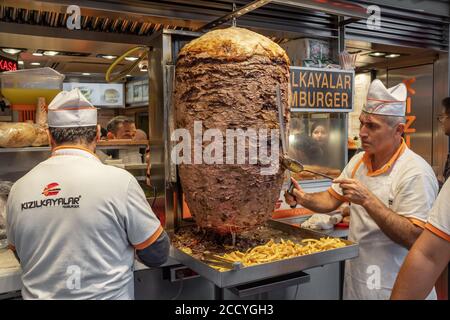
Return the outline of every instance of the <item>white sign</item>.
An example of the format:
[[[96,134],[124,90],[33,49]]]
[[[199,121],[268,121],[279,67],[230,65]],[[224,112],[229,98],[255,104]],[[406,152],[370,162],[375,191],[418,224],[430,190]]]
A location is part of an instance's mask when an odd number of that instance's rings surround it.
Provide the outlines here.
[[[107,107],[124,108],[124,85],[120,83],[119,84],[115,83],[71,83],[63,83],[63,89],[67,91],[78,88],[83,94],[94,106],[99,107]]]
[[[132,81],[127,83],[126,88],[127,93],[126,96],[126,104],[138,104],[147,103],[148,101],[148,80],[143,80],[141,81]]]

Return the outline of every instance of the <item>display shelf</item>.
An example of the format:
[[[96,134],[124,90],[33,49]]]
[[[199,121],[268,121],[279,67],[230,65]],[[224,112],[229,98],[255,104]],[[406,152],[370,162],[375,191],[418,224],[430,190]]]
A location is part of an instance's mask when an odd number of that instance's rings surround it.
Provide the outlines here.
[[[126,170],[132,170],[143,169],[147,169],[147,164],[143,163],[141,164],[124,164]]]
[[[146,148],[149,141],[145,140],[133,141],[127,140],[126,144],[124,140],[115,140],[116,144],[111,141],[105,142],[102,141],[97,144],[97,149],[101,150],[116,149],[126,149],[134,147]],[[43,147],[33,147],[11,148],[0,148],[0,153],[28,152],[50,152],[50,146],[45,146]]]
[[[98,147],[108,147],[127,146],[145,146],[147,145],[149,141],[147,140],[138,140],[120,139],[116,139],[114,140],[102,140],[98,141],[97,146]]]
[[[123,164],[125,163],[105,163],[106,165],[113,166],[127,170],[138,170],[147,169],[147,164],[143,163],[139,164],[140,163]]]
[[[0,153],[5,153],[24,152],[37,152],[50,151],[50,147],[24,147],[20,148],[0,148]]]

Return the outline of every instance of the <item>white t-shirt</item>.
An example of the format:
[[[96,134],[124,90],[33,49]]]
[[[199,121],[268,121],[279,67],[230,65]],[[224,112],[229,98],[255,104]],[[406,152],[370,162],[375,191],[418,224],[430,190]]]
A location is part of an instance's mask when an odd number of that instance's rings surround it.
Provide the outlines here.
[[[22,294],[25,299],[134,299],[133,269],[135,248],[143,249],[157,239],[163,230],[159,221],[152,211],[141,188],[134,177],[125,170],[102,164],[94,155],[85,150],[72,148],[60,148],[54,152],[52,157],[38,165],[13,185],[7,204],[7,222],[8,240],[15,249],[20,259],[23,285]]]
[[[447,180],[443,186],[429,214],[428,221],[425,227],[426,228],[438,236],[450,242],[450,200],[446,197],[450,197],[450,180]]]
[[[426,161],[403,144],[391,160],[382,168],[372,173],[370,162],[362,152],[354,156],[342,172],[340,178],[353,178],[360,181],[392,211],[409,219],[418,226],[424,227],[430,209],[438,193],[438,185],[437,180],[432,169]],[[351,219],[349,233],[349,240],[359,243],[359,258],[347,261],[345,269],[344,299],[389,299],[394,284],[400,268],[407,254],[408,250],[387,237],[362,206],[355,204],[351,204],[350,209]],[[342,190],[338,184],[333,184],[329,191],[334,197],[344,201]],[[435,298],[434,289],[430,298]]]

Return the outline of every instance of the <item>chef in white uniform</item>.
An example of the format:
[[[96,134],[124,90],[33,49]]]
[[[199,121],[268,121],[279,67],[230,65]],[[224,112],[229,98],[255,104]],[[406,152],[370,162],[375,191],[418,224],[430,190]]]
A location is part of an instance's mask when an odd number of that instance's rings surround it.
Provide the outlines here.
[[[359,243],[359,257],[345,262],[344,299],[389,299],[396,277],[409,249],[422,232],[429,212],[438,193],[438,183],[433,171],[429,164],[422,158],[407,147],[402,137],[405,127],[405,117],[407,92],[404,83],[388,89],[380,81],[376,80],[371,83],[364,108],[360,116],[360,137],[364,151],[354,156],[349,162],[338,179],[336,179],[328,191],[317,193],[305,193],[295,181],[295,199],[286,194],[287,202],[294,204],[295,200],[303,206],[316,212],[329,212],[335,210],[344,202],[350,202],[350,219],[349,240]],[[434,290],[430,293],[429,298],[436,298]]]
[[[146,200],[144,193],[135,178],[125,170],[102,164],[95,155],[96,143],[100,136],[100,128],[97,124],[97,111],[78,90],[60,92],[48,106],[48,122],[52,153],[51,157],[38,165],[13,185],[9,196],[7,206],[7,231],[10,248],[15,251],[21,265],[23,286],[22,293],[24,299],[134,299],[133,267],[136,254],[145,265],[158,266],[166,262],[170,245],[168,237]]]

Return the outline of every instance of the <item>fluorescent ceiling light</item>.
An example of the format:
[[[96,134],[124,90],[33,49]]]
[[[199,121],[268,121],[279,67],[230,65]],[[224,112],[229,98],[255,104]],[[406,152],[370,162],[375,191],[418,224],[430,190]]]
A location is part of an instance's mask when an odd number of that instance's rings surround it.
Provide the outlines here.
[[[392,53],[388,54],[384,57],[387,58],[396,58],[400,56],[400,54],[395,53]]]
[[[386,55],[386,53],[382,52],[373,52],[369,54],[370,56],[375,57],[382,57]]]
[[[102,55],[103,58],[111,60],[116,58],[116,56],[112,55]]]
[[[59,52],[57,51],[44,51],[44,52],[43,54],[47,56],[55,56],[59,54]]]
[[[128,56],[124,58],[126,59],[124,60],[131,61],[135,61],[139,58],[136,57]]]
[[[11,48],[3,48],[2,51],[8,54],[14,55],[21,52],[23,50]]]
[[[92,74],[90,73],[85,73],[87,72],[81,74],[84,76],[89,76]]]
[[[39,66],[42,65],[38,62],[32,62],[31,65],[35,66]]]
[[[43,54],[39,52],[35,52],[31,54],[34,56],[43,56]]]

